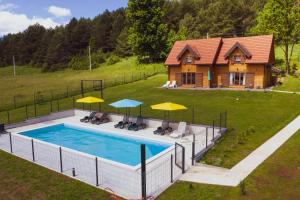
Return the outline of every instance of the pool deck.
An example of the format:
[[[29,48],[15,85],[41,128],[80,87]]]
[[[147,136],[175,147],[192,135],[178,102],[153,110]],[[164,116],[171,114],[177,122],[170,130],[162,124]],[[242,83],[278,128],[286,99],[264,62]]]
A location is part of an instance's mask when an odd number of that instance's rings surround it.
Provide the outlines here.
[[[34,123],[27,123],[7,130],[13,136],[13,141],[14,155],[18,156],[27,160],[32,161],[32,154],[30,140],[31,139],[18,134],[18,133],[31,130],[64,123],[92,130],[124,136],[164,143],[172,144],[172,150],[166,150],[166,153],[163,153],[147,160],[147,169],[149,169],[149,173],[156,173],[156,169],[159,164],[163,171],[152,175],[159,176],[163,172],[169,174],[169,169],[163,169],[165,165],[161,164],[169,160],[171,155],[175,153],[173,144],[178,143],[185,147],[185,170],[188,171],[192,165],[192,154],[193,134],[196,134],[197,140],[195,143],[195,153],[199,155],[203,153],[213,146],[215,142],[221,135],[220,131],[215,130],[213,135],[212,128],[195,124],[188,125],[189,135],[179,138],[173,138],[168,135],[156,135],[152,132],[162,125],[162,120],[150,119],[145,119],[148,128],[137,131],[132,131],[124,129],[118,129],[113,126],[122,120],[123,116],[114,114],[109,115],[111,122],[99,125],[80,122],[80,119],[90,114],[90,112],[78,110],[75,110],[75,115],[58,119]],[[81,180],[89,184],[94,185],[94,169],[91,169],[95,158],[91,155],[66,148],[64,148],[64,169],[63,174],[72,177],[72,173],[71,169],[74,167],[81,172],[81,177],[75,177],[76,179]],[[124,172],[118,171],[122,165],[121,163],[110,163],[111,161],[107,160],[108,164],[103,169],[103,162],[100,169],[105,171],[101,180],[106,182],[100,184],[101,189],[107,188],[107,185],[121,190],[116,192],[125,198],[132,198],[139,195],[139,191],[128,185],[129,188],[119,188],[125,184],[114,185],[114,182],[110,182],[109,177],[113,178],[112,180],[119,180],[113,177],[122,177]],[[36,163],[58,172],[60,171],[59,166],[58,146],[54,145],[48,143],[48,147],[43,147],[42,143],[35,139],[35,145],[37,149],[38,158]],[[9,152],[9,134],[0,136],[0,149]],[[155,189],[156,185],[154,185],[154,191],[156,196],[163,191],[166,187]],[[140,166],[122,166],[129,170],[139,170]],[[133,173],[131,182],[133,183],[141,178],[135,178],[136,172],[128,171]],[[170,126],[176,131],[178,123],[170,123]],[[173,169],[180,175],[173,178],[177,180],[181,175],[180,169]],[[81,161],[82,156],[87,159],[87,163]],[[71,159],[71,163],[68,164],[68,159]],[[155,179],[153,183],[158,181]]]

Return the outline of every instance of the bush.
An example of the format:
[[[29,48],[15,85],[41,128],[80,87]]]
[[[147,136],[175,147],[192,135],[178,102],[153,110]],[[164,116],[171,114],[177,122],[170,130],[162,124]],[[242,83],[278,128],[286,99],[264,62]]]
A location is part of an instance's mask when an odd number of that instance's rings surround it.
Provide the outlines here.
[[[87,56],[74,56],[68,64],[68,67],[73,69],[76,70],[85,70],[89,69],[90,63],[89,57]],[[105,55],[102,51],[98,51],[98,52],[92,54],[92,69],[98,68],[100,64],[105,62]]]
[[[115,55],[111,55],[107,60],[107,65],[112,65],[118,62],[120,62],[121,59],[119,57]]]

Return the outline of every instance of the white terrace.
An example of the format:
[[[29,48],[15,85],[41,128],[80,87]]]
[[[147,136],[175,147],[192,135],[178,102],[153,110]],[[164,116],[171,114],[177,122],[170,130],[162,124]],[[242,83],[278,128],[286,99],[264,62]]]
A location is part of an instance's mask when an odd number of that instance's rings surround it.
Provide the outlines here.
[[[134,167],[125,165],[70,149],[58,146],[26,137],[17,133],[25,131],[63,123],[74,125],[97,131],[153,141],[173,144],[178,143],[185,147],[185,170],[191,167],[193,154],[199,157],[211,147],[225,129],[216,128],[214,134],[211,127],[196,125],[188,125],[189,134],[181,138],[175,139],[167,135],[156,135],[152,132],[162,124],[162,120],[148,119],[144,121],[147,125],[146,129],[138,131],[132,131],[114,128],[115,124],[123,119],[123,115],[109,114],[110,122],[105,124],[97,125],[80,122],[80,119],[90,114],[89,112],[77,110],[67,112],[55,113],[45,117],[28,120],[24,123],[8,126],[8,130],[12,135],[7,134],[0,136],[0,149],[9,152],[12,150],[13,154],[20,157],[66,175],[77,179],[89,184],[109,191],[125,198],[136,199],[141,197],[141,166],[139,165]],[[182,151],[175,152],[175,145],[172,146],[158,155],[147,160],[146,165],[147,197],[156,197],[168,187],[182,175],[182,169],[175,163],[182,160]],[[169,123],[173,130],[177,129],[179,123]],[[10,135],[11,137],[12,145],[10,145]],[[193,140],[195,148],[193,152]]]

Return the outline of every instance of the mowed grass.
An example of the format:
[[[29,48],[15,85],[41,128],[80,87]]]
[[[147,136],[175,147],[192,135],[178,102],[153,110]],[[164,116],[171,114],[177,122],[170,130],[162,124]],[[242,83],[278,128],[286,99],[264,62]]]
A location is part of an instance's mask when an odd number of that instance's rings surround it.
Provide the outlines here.
[[[104,89],[104,95],[105,103],[101,105],[102,110],[110,112],[116,112],[118,111],[107,104],[117,100],[125,98],[135,99],[144,102],[143,109],[143,115],[147,117],[158,118],[163,119],[163,111],[152,110],[149,105],[170,101],[188,106],[189,110],[170,112],[170,120],[193,122],[192,114],[193,106],[195,111],[194,123],[211,125],[214,119],[217,125],[220,112],[228,111],[228,125],[229,131],[211,151],[204,157],[203,162],[224,167],[231,167],[245,157],[252,151],[281,129],[300,113],[300,95],[285,94],[270,92],[266,93],[262,92],[230,91],[212,91],[178,90],[168,90],[159,88],[166,80],[166,75],[156,75],[146,80]],[[15,121],[21,121],[26,117],[24,107],[10,112],[10,120]],[[50,103],[37,105],[37,115],[47,115],[50,111]],[[72,109],[72,98],[60,100],[60,109]],[[7,113],[3,111],[0,115],[0,121],[7,122]],[[28,108],[29,117],[34,117],[34,112],[33,105]],[[138,115],[140,109],[131,109],[131,115]],[[57,102],[53,102],[53,111],[58,111]],[[98,110],[98,104],[92,106],[92,110]],[[90,93],[95,96],[99,96],[99,92]],[[76,104],[76,108],[82,108],[82,104]],[[90,109],[87,105],[84,109]],[[123,113],[126,110],[118,110]]]
[[[296,44],[294,47],[294,49],[291,60],[291,63],[298,63],[299,65],[300,61],[300,44]],[[282,59],[284,62],[285,57],[284,52],[282,48],[282,46],[276,46],[275,49],[275,53],[276,59]],[[291,51],[291,45],[289,48],[289,51]]]
[[[300,77],[298,76],[285,76],[287,77],[283,77],[281,78],[282,82],[282,85],[280,85],[276,87],[274,87],[274,90],[288,91],[295,92],[300,92]]]
[[[63,200],[72,199],[94,199],[103,200],[110,199],[110,194],[102,190],[93,187],[79,181],[77,181],[37,165],[16,157],[0,150],[0,199],[11,200],[46,200],[59,199]]]
[[[194,123],[212,125],[212,120],[216,119],[217,125],[220,112],[228,111],[228,125],[229,131],[209,153],[204,157],[203,162],[214,165],[225,167],[231,167],[245,157],[252,151],[281,129],[300,113],[300,95],[285,94],[270,92],[266,93],[262,92],[230,91],[203,91],[181,90],[169,90],[157,88],[166,81],[166,75],[157,75],[145,80],[105,89],[104,94],[105,103],[101,105],[102,110],[110,112],[116,112],[118,111],[107,104],[117,100],[125,98],[135,99],[144,102],[143,109],[143,115],[147,117],[158,118],[163,119],[163,111],[152,110],[149,105],[170,101],[188,106],[189,110],[170,112],[170,120],[192,122],[192,108],[194,107],[195,116]],[[11,120],[19,121],[25,118],[25,109],[21,108],[10,113]],[[50,103],[38,105],[37,110],[38,115],[44,115],[50,112]],[[72,98],[60,100],[60,109],[72,109]],[[29,116],[33,117],[34,111],[33,106],[28,108]],[[140,109],[131,109],[131,115],[138,115]],[[0,113],[0,121],[6,121],[6,113]],[[55,101],[53,104],[53,111],[57,111],[57,106]],[[92,106],[92,110],[98,110],[98,104]],[[95,96],[99,96],[99,91],[91,94]],[[82,108],[82,104],[76,104],[76,108]],[[84,109],[90,109],[87,105]],[[121,113],[126,110],[120,110]]]
[[[11,67],[0,68],[0,89],[1,93],[0,100],[0,110],[4,110],[12,108],[14,105],[14,96],[15,96],[17,106],[27,104],[33,104],[34,92],[41,92],[44,97],[50,99],[51,92],[53,92],[55,98],[58,94],[75,93],[80,93],[80,80],[100,80],[98,79],[104,80],[104,86],[119,84],[123,84],[123,82],[130,82],[141,79],[145,76],[148,76],[156,73],[165,72],[165,68],[163,64],[137,64],[136,57],[131,57],[129,58],[123,59],[119,62],[113,65],[107,66],[105,63],[98,68],[91,71],[87,70],[74,70],[68,69],[51,73],[41,73],[41,70],[37,68],[31,68],[27,66],[21,67],[17,66],[17,76],[13,77],[13,68]],[[85,87],[92,87],[91,83],[87,83]]]
[[[206,163],[230,168],[245,157],[272,136],[300,113],[300,95],[296,95],[276,93],[229,91],[202,91],[180,90],[168,90],[157,88],[166,81],[166,75],[160,74],[144,80],[136,82],[105,89],[104,92],[105,103],[101,106],[104,111],[117,111],[111,107],[107,105],[111,102],[125,98],[135,99],[144,102],[143,109],[143,115],[147,117],[163,118],[163,112],[152,110],[149,105],[169,101],[185,105],[190,109],[183,111],[178,111],[170,114],[170,120],[182,121],[192,122],[192,107],[195,107],[195,123],[204,124],[211,124],[213,119],[217,119],[220,112],[228,110],[228,122],[229,130],[213,149],[208,152],[203,159]],[[25,198],[20,199],[27,199],[31,197],[32,192],[44,194],[43,198],[56,199],[60,198],[57,194],[61,194],[64,199],[93,199],[94,193],[84,192],[88,190],[94,191],[91,186],[83,190],[82,195],[80,192],[80,183],[69,181],[61,181],[57,174],[50,175],[48,170],[37,167],[39,169],[34,168],[26,162],[17,158],[7,157],[0,155],[2,161],[8,164],[3,166],[13,171],[10,173],[0,173],[1,179],[9,180],[0,190],[5,195],[17,195],[16,193],[8,192],[10,187],[17,191],[17,188],[23,186]],[[290,176],[285,177],[285,170],[293,169],[292,174],[296,173],[294,163],[300,163],[297,157],[299,153],[299,134],[297,134],[297,139],[290,140],[298,143],[291,143],[284,152],[274,160],[271,160],[267,167],[255,172],[256,176],[247,179],[246,186],[249,195],[241,199],[260,199],[261,187],[264,193],[262,197],[266,195],[273,195],[272,190],[281,188],[286,182],[290,181],[288,187],[284,189],[284,194],[299,195],[295,191],[299,185],[296,181],[289,180]],[[239,188],[233,188],[178,182],[162,195],[160,199],[230,199],[239,198]],[[60,99],[60,108],[65,109],[72,108],[72,99]],[[38,106],[38,114],[42,115],[49,113],[49,104],[43,104]],[[12,117],[16,115],[19,121],[24,115],[24,109],[19,109],[11,113]],[[278,170],[284,166],[286,167],[281,176],[277,177],[277,171],[271,171],[279,164]],[[49,179],[51,190],[46,191],[46,184],[38,184],[45,181],[44,175]],[[33,176],[18,174],[22,171],[31,171],[38,174]],[[240,135],[248,130],[255,130],[244,134],[246,139],[240,140]],[[131,114],[136,115],[139,113],[139,109],[132,109]],[[1,121],[5,120],[6,116],[5,113],[0,116]],[[24,166],[24,168],[15,165],[14,160]],[[31,116],[33,115],[33,107],[29,107],[29,111]],[[54,101],[53,106],[54,111],[58,110]],[[98,105],[92,105],[94,110],[98,110]],[[90,95],[98,96],[100,92],[95,92]],[[82,108],[80,104],[76,104],[76,108]],[[71,190],[76,190],[72,197]],[[52,186],[57,182],[59,187]],[[98,196],[100,198],[107,199],[107,197]],[[295,158],[295,162],[289,160]],[[63,190],[60,187],[68,189]],[[7,167],[11,165],[15,167]],[[273,186],[273,182],[277,184]]]
[[[241,192],[240,186],[236,187],[229,187],[181,182],[177,182],[161,195],[158,199],[161,200],[198,200],[202,199],[209,200],[254,200],[293,200],[300,199],[300,157],[298,156],[300,152],[300,131],[291,138],[279,149],[265,161],[251,174],[244,180],[246,195],[242,195]]]

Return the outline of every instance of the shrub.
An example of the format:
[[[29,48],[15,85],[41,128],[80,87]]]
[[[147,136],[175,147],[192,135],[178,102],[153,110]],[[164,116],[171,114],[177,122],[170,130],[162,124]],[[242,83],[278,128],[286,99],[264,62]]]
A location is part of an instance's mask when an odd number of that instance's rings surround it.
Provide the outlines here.
[[[90,61],[88,56],[74,56],[68,64],[68,67],[73,69],[76,70],[85,70],[89,69],[90,63],[89,63]],[[98,68],[100,64],[105,62],[105,54],[101,51],[96,51],[98,52],[94,53],[91,55],[92,59],[92,67],[93,69]]]
[[[244,181],[241,181],[239,185],[240,189],[240,193],[243,197],[244,196],[247,194],[246,188],[246,185]]]
[[[116,55],[112,55],[107,59],[107,63],[106,61],[107,65],[112,65],[118,62],[120,62],[121,59],[117,56]]]

